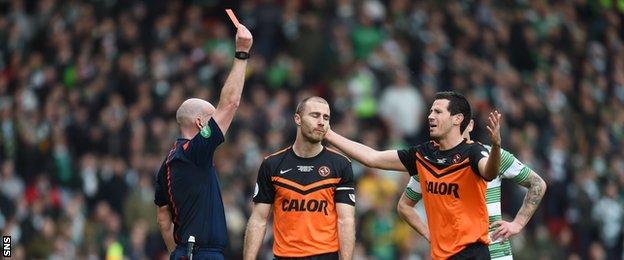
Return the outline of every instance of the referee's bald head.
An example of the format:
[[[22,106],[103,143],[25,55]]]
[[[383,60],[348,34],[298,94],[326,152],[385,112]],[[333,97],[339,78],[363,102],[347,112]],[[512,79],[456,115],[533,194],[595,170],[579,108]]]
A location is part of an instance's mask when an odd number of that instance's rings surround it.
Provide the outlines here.
[[[203,123],[207,121],[210,116],[214,113],[215,109],[213,105],[206,101],[201,99],[195,98],[191,98],[186,100],[181,104],[176,113],[176,120],[181,127],[193,127],[198,119]]]

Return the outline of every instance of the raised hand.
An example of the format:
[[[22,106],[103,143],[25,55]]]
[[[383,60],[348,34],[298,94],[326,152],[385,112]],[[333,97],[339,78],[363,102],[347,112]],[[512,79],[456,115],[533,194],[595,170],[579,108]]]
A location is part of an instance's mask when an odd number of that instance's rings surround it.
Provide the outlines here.
[[[489,120],[488,125],[486,126],[489,132],[491,140],[491,144],[494,146],[500,146],[501,144],[500,127],[501,115],[498,111],[494,110],[496,111],[490,113],[488,118]]]
[[[251,33],[244,25],[240,24],[239,24],[237,28],[236,38],[235,43],[236,47],[236,51],[249,52],[253,42],[253,38]]]

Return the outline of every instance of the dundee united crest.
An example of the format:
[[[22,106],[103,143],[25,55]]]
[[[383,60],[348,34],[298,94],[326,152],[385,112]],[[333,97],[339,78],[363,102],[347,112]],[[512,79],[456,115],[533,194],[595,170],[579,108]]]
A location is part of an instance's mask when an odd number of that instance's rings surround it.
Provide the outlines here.
[[[327,177],[330,173],[331,172],[329,168],[326,166],[321,166],[318,170],[319,175],[323,177]]]
[[[452,162],[453,164],[458,163],[459,163],[461,159],[461,155],[459,154],[455,154],[453,157]]]

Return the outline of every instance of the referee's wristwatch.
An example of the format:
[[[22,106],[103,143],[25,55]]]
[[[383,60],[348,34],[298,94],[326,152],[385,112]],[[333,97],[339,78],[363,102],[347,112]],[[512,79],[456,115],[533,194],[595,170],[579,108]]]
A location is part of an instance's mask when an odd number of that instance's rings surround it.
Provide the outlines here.
[[[238,51],[236,51],[234,56],[238,59],[243,60],[249,59],[250,55],[248,52]]]

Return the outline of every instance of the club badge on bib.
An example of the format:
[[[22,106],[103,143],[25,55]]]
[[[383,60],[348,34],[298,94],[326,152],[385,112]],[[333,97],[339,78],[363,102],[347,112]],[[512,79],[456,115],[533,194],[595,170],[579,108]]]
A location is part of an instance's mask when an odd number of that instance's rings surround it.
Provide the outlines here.
[[[318,170],[318,174],[323,177],[327,177],[330,173],[331,172],[329,168],[326,166],[321,166]]]

